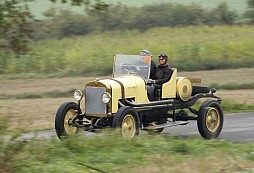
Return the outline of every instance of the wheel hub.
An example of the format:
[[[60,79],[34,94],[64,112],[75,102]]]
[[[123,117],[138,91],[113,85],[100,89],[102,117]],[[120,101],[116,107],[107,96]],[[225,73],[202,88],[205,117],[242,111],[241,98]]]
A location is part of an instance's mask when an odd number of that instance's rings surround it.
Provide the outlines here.
[[[122,125],[122,134],[124,137],[131,138],[134,136],[136,131],[135,120],[132,115],[126,115],[123,120]]]
[[[77,127],[73,126],[72,121],[72,119],[76,114],[75,110],[69,110],[66,114],[65,118],[64,119],[64,127],[67,134],[73,134],[77,133]]]
[[[211,132],[213,133],[216,132],[216,131],[219,127],[220,121],[219,116],[220,116],[217,110],[218,109],[212,108],[210,108],[207,112],[206,123],[207,129]]]

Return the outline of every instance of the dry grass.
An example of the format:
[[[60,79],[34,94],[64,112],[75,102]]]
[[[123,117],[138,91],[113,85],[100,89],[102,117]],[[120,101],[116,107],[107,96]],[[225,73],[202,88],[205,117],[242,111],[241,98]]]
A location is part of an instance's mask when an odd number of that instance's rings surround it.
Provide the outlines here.
[[[61,98],[54,98],[32,99],[18,99],[0,100],[0,117],[8,117],[11,123],[11,128],[23,128],[27,130],[49,129],[54,128],[54,122],[55,114],[58,108],[63,102],[70,101],[75,101],[72,97],[68,98],[63,97]],[[65,78],[35,79],[30,79],[0,80],[0,94],[13,95],[33,92],[34,93],[40,93],[52,91],[67,91],[71,89],[82,89],[87,82],[91,80],[95,79],[95,77],[77,77],[75,78],[67,77]],[[201,77],[204,84],[215,83],[222,84],[231,82],[240,83],[246,83],[254,81],[254,68],[250,68],[246,69],[226,70],[207,71],[197,72],[180,72],[178,76],[184,76]],[[223,100],[237,103],[250,104],[254,104],[254,90],[219,90],[216,94],[222,98]],[[110,76],[105,77],[100,78],[109,78]]]
[[[223,70],[203,71],[187,72],[182,72],[178,70],[178,75],[180,76],[197,77],[202,79],[202,84],[206,84],[207,85],[215,83],[218,84],[236,83],[240,84],[247,83],[253,83],[254,81],[254,68],[243,68],[239,69],[235,69]]]
[[[219,70],[209,71],[205,71],[185,72],[178,72],[178,75],[181,76],[196,77],[201,78],[202,84],[208,85],[208,86],[215,83],[220,85],[229,83],[238,84],[253,83],[254,81],[254,68],[244,68],[240,69]],[[245,104],[254,104],[254,89],[251,89],[247,90],[217,90],[217,91],[216,95],[220,96],[223,100],[230,102]]]
[[[77,89],[82,88],[88,81],[93,80],[96,78],[94,77],[85,77],[87,78],[81,77],[67,77],[65,78],[59,78],[39,79],[15,79],[11,80],[3,79],[5,80],[0,80],[0,94],[12,95],[16,94],[31,93],[29,92],[36,93],[52,91],[64,91],[76,88]]]
[[[253,105],[254,103],[254,89],[250,90],[219,90],[216,94],[216,95],[220,96],[223,101],[234,102],[232,103],[248,104]]]
[[[195,159],[191,158],[190,157],[188,161],[183,161],[181,160],[177,161],[170,159],[170,155],[169,157],[163,157],[159,155],[151,158],[150,164],[145,166],[143,165],[140,167],[136,167],[128,172],[132,173],[136,172],[143,173],[168,173],[172,172],[179,173],[205,173],[203,172],[210,173],[220,173],[243,172],[247,170],[246,168],[252,168],[253,164],[249,162],[247,162],[240,157],[237,157],[233,158],[226,155],[223,155],[219,153],[211,153],[211,155],[206,157],[205,160],[203,157],[202,159],[197,156]],[[220,160],[217,159],[220,158]]]
[[[50,129],[54,128],[54,124],[55,114],[58,108],[63,102],[70,101],[74,101],[73,98],[47,98],[45,99],[35,99],[13,100],[0,100],[0,117],[8,117],[11,129],[20,129],[33,130],[46,129]]]
[[[59,78],[39,79],[16,79],[10,80],[4,79],[0,80],[0,95],[3,94],[9,95],[29,93],[31,92],[36,93],[54,91],[67,91],[71,89],[82,89],[87,82],[96,78],[97,77],[67,77],[63,78]],[[243,68],[241,69],[221,70],[207,71],[185,72],[178,71],[178,76],[197,77],[202,79],[202,83],[207,85],[215,83],[218,84],[236,83],[240,84],[247,83],[254,83],[254,68]],[[109,78],[112,76],[103,76],[99,78]]]

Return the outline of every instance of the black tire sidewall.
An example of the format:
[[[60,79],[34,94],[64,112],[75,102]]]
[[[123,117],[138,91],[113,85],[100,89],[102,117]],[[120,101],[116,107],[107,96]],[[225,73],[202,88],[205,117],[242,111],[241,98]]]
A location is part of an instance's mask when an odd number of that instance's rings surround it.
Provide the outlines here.
[[[66,136],[67,134],[64,127],[64,120],[67,112],[72,109],[77,110],[79,109],[77,103],[71,102],[65,102],[67,103],[63,103],[59,108],[56,114],[55,121],[55,129],[58,137],[61,138],[62,136]]]
[[[124,107],[119,108],[113,119],[112,126],[112,128],[121,128],[122,126],[122,122],[125,116],[129,114],[133,116],[135,120],[136,129],[135,134],[135,135],[139,135],[140,127],[140,120],[139,116],[137,112],[134,108],[128,106],[124,106]]]
[[[223,112],[221,107],[219,103],[214,100],[206,100],[201,106],[199,110],[199,114],[197,122],[198,128],[200,134],[203,138],[208,139],[217,138],[221,132],[222,131],[224,118]],[[218,129],[213,133],[209,131],[206,125],[206,118],[208,109],[205,108],[210,107],[211,107],[215,108],[218,112],[219,113],[220,123]]]

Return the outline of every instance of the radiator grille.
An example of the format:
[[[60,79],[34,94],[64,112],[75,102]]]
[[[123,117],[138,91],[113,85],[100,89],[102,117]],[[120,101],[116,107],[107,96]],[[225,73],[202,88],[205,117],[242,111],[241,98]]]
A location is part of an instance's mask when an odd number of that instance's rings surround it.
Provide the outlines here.
[[[102,87],[95,87],[87,86],[86,89],[85,93],[85,97],[86,113],[89,114],[105,114],[107,113],[106,108],[106,104],[102,102],[102,96],[105,91],[106,93],[106,88]]]

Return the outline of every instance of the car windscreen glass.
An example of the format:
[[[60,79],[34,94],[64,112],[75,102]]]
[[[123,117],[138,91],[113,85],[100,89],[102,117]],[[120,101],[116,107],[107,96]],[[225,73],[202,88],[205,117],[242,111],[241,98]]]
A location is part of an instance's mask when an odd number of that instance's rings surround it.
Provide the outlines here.
[[[127,55],[117,54],[116,53],[114,63],[114,67],[113,78],[118,77],[129,74],[134,74],[140,76],[146,80],[150,79],[149,78],[150,69],[151,57],[149,56],[131,55]]]

